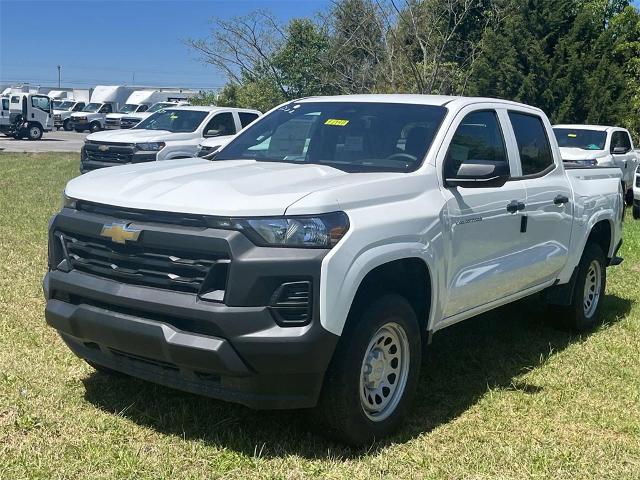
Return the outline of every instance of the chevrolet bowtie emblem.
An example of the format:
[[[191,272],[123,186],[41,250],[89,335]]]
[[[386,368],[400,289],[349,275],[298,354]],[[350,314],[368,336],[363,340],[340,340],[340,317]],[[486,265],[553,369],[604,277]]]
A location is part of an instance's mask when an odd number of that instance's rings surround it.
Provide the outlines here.
[[[105,145],[99,145],[98,148],[99,150],[104,152],[105,151],[109,150],[109,146]]]
[[[121,223],[104,224],[100,235],[109,238],[116,243],[124,244],[128,241],[137,241],[140,235],[141,230],[129,227],[127,224]]]

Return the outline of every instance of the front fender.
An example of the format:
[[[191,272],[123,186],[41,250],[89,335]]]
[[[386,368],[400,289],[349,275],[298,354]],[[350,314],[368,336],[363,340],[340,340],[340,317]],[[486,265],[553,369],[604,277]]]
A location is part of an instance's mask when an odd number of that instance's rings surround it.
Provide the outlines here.
[[[340,249],[332,250],[324,259],[321,270],[320,293],[320,320],[323,327],[327,330],[337,335],[341,335],[356,294],[362,282],[368,273],[380,266],[393,261],[410,258],[417,258],[425,261],[431,279],[431,313],[428,324],[431,329],[434,314],[436,310],[437,286],[433,273],[435,269],[435,260],[434,249],[431,243],[407,242],[398,242],[379,245],[369,245],[356,256],[349,259],[349,253]]]

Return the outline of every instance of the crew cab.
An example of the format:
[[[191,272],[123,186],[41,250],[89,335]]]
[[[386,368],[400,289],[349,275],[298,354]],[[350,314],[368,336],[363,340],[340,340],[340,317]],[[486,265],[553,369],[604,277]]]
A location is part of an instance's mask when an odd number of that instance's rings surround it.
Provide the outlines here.
[[[194,159],[130,165],[95,171],[71,180],[65,188],[63,209],[49,222],[49,270],[44,280],[46,322],[58,331],[71,350],[101,371],[119,372],[168,386],[258,408],[309,408],[325,427],[323,431],[347,443],[362,444],[387,435],[399,426],[415,394],[424,349],[435,332],[494,308],[537,293],[556,308],[557,320],[581,332],[596,326],[604,294],[607,267],[620,263],[622,200],[619,168],[564,168],[550,122],[540,109],[504,100],[422,95],[356,95],[307,98],[282,104],[247,127],[218,152],[213,160]]]
[[[208,159],[212,159],[220,148],[224,147],[224,144],[231,140],[233,137],[227,137],[226,142],[221,142],[219,138],[206,138],[199,144],[196,156]],[[242,111],[238,113],[238,118],[240,122],[240,127],[245,128],[255,120],[260,117],[260,112]]]
[[[583,166],[593,166],[618,167],[622,172],[622,182],[626,203],[631,206],[633,196],[633,183],[636,169],[640,161],[640,156],[634,149],[633,142],[628,130],[620,127],[595,125],[557,125],[553,127],[560,149],[561,155],[564,161]]]
[[[221,144],[225,143],[242,128],[239,113],[259,114],[259,112],[241,109],[203,106],[184,106],[159,110],[131,129],[99,132],[87,136],[81,152],[81,164],[80,168],[82,173],[99,168],[120,165],[128,163],[138,163],[194,157],[203,138],[210,138]]]

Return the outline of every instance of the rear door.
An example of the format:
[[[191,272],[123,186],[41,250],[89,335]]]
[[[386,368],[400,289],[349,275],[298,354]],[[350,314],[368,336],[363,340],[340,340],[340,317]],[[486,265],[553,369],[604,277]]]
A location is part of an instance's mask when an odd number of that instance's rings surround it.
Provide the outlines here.
[[[523,283],[522,258],[520,239],[521,212],[509,206],[523,204],[526,196],[524,183],[509,181],[499,187],[442,187],[445,200],[443,237],[445,247],[447,293],[448,297],[444,310],[444,318],[463,315],[468,311],[519,292]],[[459,164],[470,161],[506,162],[513,177],[519,175],[512,139],[505,135],[506,112],[491,107],[483,108],[480,104],[464,108],[454,121],[445,139],[446,153],[440,150],[438,164],[442,166],[442,179],[454,178]]]
[[[513,134],[517,145],[517,155],[523,174],[511,181],[523,185],[526,191],[526,198],[521,239],[521,249],[526,269],[522,272],[525,280],[523,287],[528,288],[554,280],[567,261],[571,234],[573,214],[573,202],[572,191],[564,170],[560,165],[559,151],[548,120],[534,112],[519,110],[509,110],[508,115]]]

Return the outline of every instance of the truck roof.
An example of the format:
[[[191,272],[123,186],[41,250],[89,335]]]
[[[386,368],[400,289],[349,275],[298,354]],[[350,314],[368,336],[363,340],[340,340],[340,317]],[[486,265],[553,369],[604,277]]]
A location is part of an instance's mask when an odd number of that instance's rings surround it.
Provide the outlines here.
[[[616,129],[625,130],[621,127],[610,126],[600,125],[576,124],[559,124],[557,125],[553,125],[553,128],[560,128],[578,130],[587,130],[606,131]]]
[[[256,110],[239,108],[226,107],[216,106],[202,106],[186,105],[184,106],[180,106],[168,107],[164,110],[168,111],[171,110],[185,110],[202,111],[211,112],[219,110],[226,110],[242,112],[253,112],[260,113]]]
[[[492,98],[436,95],[416,94],[357,94],[355,95],[321,96],[315,97],[307,97],[295,101],[298,102],[367,102],[390,103],[400,103],[424,105],[443,106],[455,102],[458,107],[478,103],[498,103],[522,107],[538,110],[537,108],[524,104],[507,100]]]

